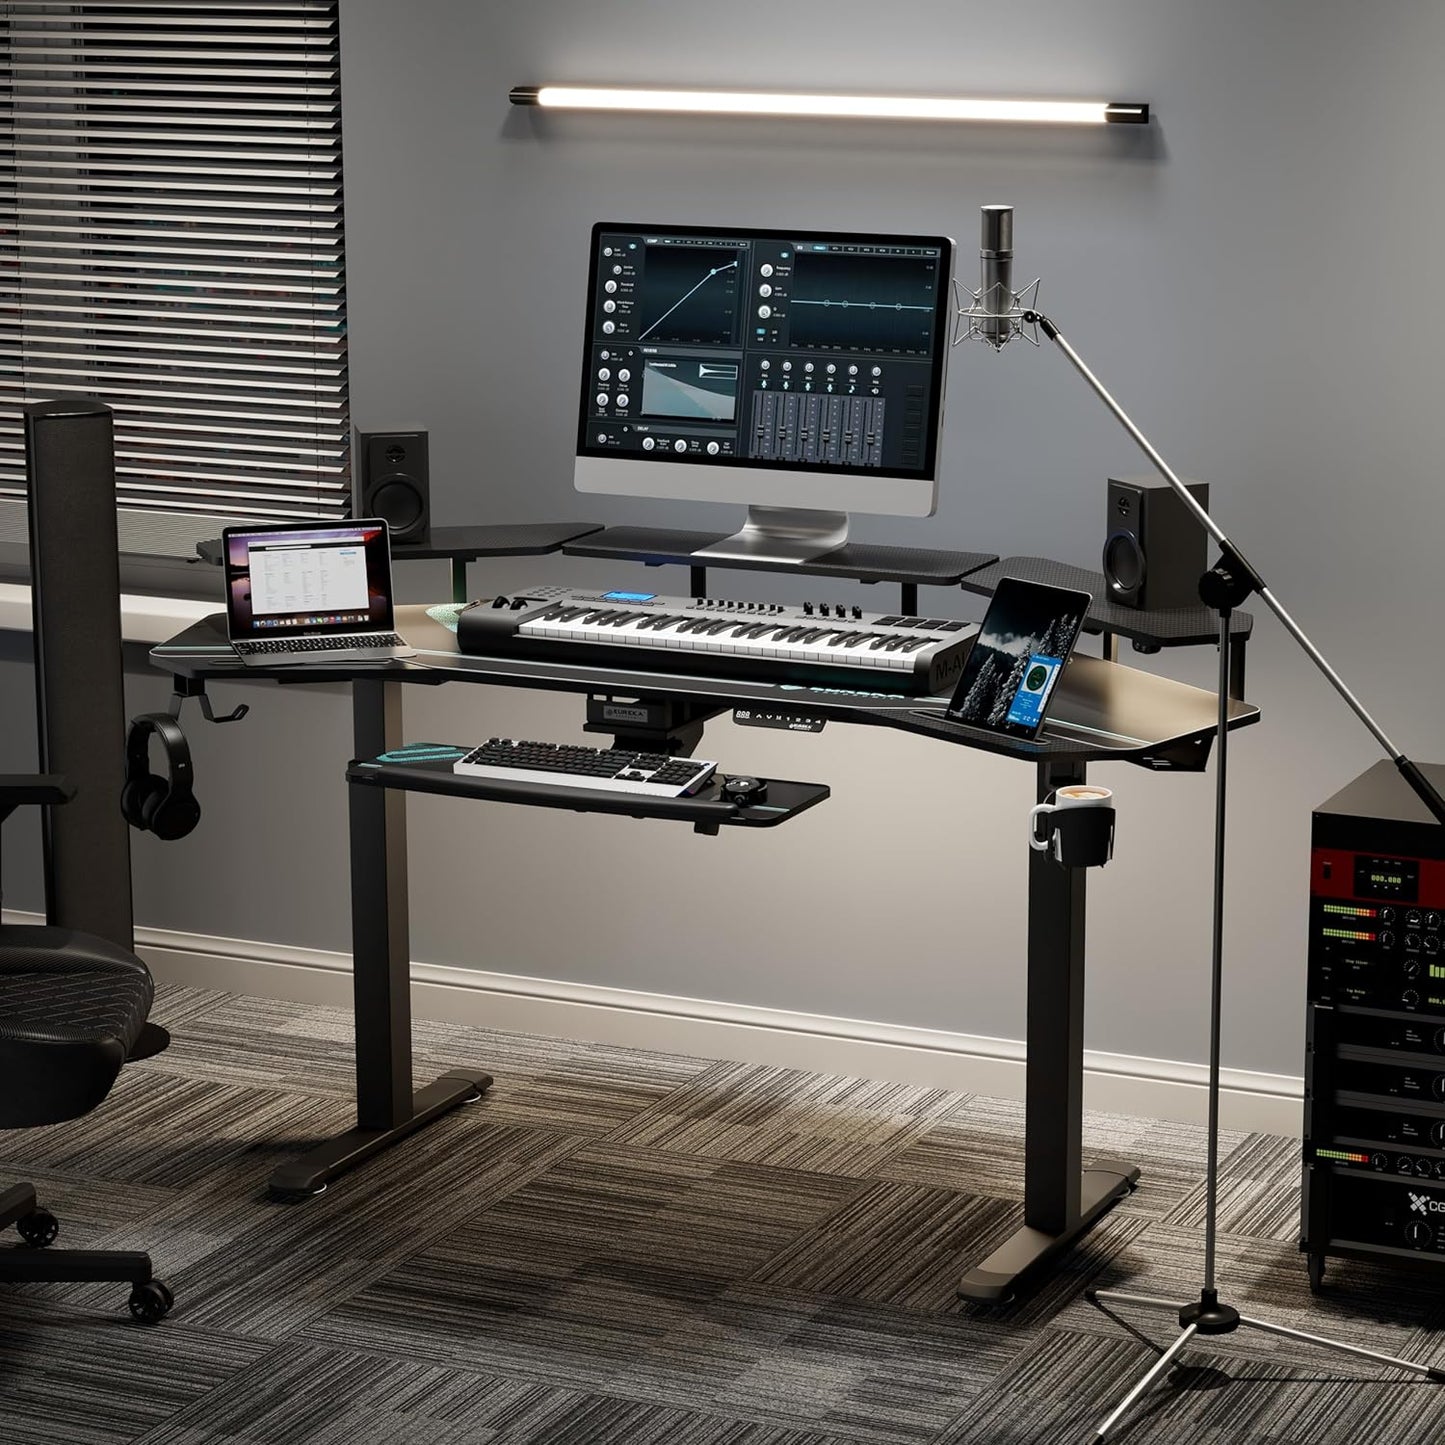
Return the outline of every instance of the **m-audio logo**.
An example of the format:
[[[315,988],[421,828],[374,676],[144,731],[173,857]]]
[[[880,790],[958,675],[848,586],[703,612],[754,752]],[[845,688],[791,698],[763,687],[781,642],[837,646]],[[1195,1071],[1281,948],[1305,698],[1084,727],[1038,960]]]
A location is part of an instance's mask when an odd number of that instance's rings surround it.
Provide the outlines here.
[[[1445,1201],[1420,1193],[1409,1191],[1410,1211],[1423,1214],[1438,1213],[1445,1213]]]

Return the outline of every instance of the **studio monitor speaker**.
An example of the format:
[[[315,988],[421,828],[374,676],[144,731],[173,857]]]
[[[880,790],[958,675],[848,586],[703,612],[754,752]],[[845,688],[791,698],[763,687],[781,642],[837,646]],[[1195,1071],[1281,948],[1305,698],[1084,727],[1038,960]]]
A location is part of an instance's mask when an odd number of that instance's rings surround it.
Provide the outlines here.
[[[1108,479],[1106,538],[1102,555],[1108,600],[1127,606],[1155,609],[1188,607],[1199,603],[1198,583],[1207,566],[1207,533],[1163,477]],[[1190,493],[1207,511],[1208,507],[1208,484],[1185,481]]]
[[[430,510],[427,432],[426,431],[357,432],[357,447],[361,468],[360,505],[353,510],[357,516],[383,518],[388,522],[394,545],[423,545],[429,540]]]

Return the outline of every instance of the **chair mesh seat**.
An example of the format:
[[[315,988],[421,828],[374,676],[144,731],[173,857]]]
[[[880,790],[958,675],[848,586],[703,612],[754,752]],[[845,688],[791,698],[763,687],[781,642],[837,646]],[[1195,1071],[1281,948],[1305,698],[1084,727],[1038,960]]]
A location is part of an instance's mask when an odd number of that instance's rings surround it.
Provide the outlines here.
[[[132,954],[101,939],[60,928],[0,925],[0,1128],[72,1118],[104,1097],[144,1025],[153,997],[153,983],[143,963]]]
[[[48,927],[0,926],[0,1038],[52,1039],[68,1042],[112,1038],[130,1048],[143,1025],[154,996],[150,975],[128,953],[91,936],[79,937],[68,930]]]

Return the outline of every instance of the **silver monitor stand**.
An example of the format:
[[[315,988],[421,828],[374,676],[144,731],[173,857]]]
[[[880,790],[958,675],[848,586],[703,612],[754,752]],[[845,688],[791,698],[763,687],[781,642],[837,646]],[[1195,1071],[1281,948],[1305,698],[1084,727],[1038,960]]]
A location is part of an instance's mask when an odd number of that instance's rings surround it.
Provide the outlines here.
[[[846,512],[750,505],[741,531],[692,554],[699,559],[762,561],[798,564],[810,562],[843,546],[848,538],[849,517]]]

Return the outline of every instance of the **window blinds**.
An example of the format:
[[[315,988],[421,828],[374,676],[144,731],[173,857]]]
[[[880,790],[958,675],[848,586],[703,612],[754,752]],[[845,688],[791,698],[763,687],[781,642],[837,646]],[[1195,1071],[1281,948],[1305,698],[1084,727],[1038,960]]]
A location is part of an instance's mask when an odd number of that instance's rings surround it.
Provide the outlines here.
[[[94,396],[114,409],[118,498],[123,506],[236,516],[345,515],[350,503],[337,0],[280,0],[227,4],[199,0],[91,0],[84,4],[14,3],[0,7],[0,262],[0,494],[24,495],[22,401]]]

